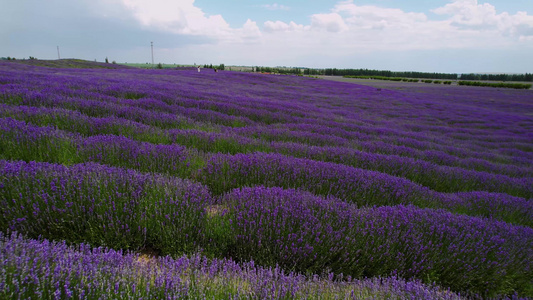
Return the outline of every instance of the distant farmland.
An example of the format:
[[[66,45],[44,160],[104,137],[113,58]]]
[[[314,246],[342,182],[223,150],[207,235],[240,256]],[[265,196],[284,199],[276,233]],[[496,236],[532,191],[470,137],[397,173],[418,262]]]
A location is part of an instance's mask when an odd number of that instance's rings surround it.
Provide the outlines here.
[[[0,298],[98,298],[106,294],[121,299],[153,298],[354,299],[440,299],[533,297],[533,90],[522,90],[384,82],[368,85],[311,78],[189,68],[152,70],[74,60],[50,62],[0,62],[0,266]]]

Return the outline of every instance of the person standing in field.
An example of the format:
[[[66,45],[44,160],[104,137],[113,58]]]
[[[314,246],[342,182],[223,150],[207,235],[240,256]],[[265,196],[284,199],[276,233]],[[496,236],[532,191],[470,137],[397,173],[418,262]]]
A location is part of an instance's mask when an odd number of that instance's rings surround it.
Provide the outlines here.
[[[198,66],[198,72],[200,72],[200,66]]]

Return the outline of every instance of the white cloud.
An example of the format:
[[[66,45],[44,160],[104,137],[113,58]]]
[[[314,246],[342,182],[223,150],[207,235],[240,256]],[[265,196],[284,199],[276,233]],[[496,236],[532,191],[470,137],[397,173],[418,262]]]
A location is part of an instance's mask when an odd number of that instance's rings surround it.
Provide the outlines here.
[[[477,0],[456,0],[451,3],[431,11],[437,14],[450,16],[450,24],[460,29],[471,29],[483,31],[489,30],[499,34],[514,36],[523,39],[529,36],[533,36],[533,16],[529,16],[526,12],[519,12],[513,16],[506,12],[498,14],[496,8],[492,5],[488,3],[479,4]]]
[[[194,6],[194,0],[153,0],[149,1],[143,0],[122,0],[123,3],[143,25],[176,33],[196,35],[213,35],[228,34],[229,26],[220,15],[207,16],[198,8]]]
[[[346,15],[346,21],[351,25],[356,27],[369,29],[399,26],[403,28],[411,28],[418,23],[422,23],[427,22],[427,16],[422,13],[417,13],[405,12],[399,9],[383,8],[375,6],[360,6],[356,5],[351,1],[346,1],[338,4],[333,8],[333,11],[341,14]]]
[[[533,22],[532,17],[523,12],[512,15],[505,13],[497,14],[495,7],[489,4],[478,4],[476,0],[456,0],[432,11],[438,14],[449,16],[443,20],[432,20],[425,14],[404,11],[400,9],[385,8],[371,5],[356,5],[353,0],[338,2],[328,13],[310,15],[310,25],[297,24],[293,22],[269,21],[265,22],[263,28],[269,39],[269,43],[275,44],[276,37],[285,43],[276,43],[287,46],[286,42],[297,45],[305,44],[319,52],[323,48],[341,55],[356,52],[399,50],[458,49],[485,47],[503,48],[521,42],[526,44],[530,41],[529,36],[533,35]],[[334,49],[329,45],[335,45]]]
[[[247,20],[241,29],[237,29],[236,31],[238,36],[242,38],[244,40],[248,42],[253,42],[260,38],[262,34],[259,28],[255,22],[249,19],[247,19]]]
[[[345,1],[339,3],[332,8],[330,13],[316,14],[310,16],[310,25],[296,24],[292,22],[288,24],[280,21],[268,21],[264,23],[264,32],[269,33],[268,38],[275,41],[277,35],[280,40],[289,41],[289,43],[300,45],[304,44],[318,52],[327,49],[328,53],[343,55],[356,52],[364,52],[394,49],[398,50],[419,49],[425,49],[437,47],[465,46],[465,41],[450,32],[450,26],[444,22],[429,21],[425,14],[405,12],[399,9],[392,9],[373,6],[359,6],[350,1]],[[459,42],[445,41],[449,38]],[[272,41],[271,44],[281,44]],[[283,36],[279,35],[283,31]]]
[[[147,27],[174,33],[207,37],[221,42],[242,43],[257,43],[263,45],[281,43],[285,46],[289,46],[293,43],[315,45],[318,52],[322,47],[321,42],[338,43],[338,49],[368,51],[376,50],[397,49],[401,50],[422,49],[465,48],[483,46],[504,46],[520,42],[527,44],[533,34],[533,17],[522,11],[514,15],[497,12],[495,7],[489,3],[479,4],[477,0],[453,0],[442,7],[437,8],[431,11],[446,18],[440,21],[432,20],[424,13],[409,12],[399,9],[381,7],[370,5],[358,5],[352,0],[338,2],[329,12],[310,15],[308,24],[298,24],[292,21],[286,22],[275,20],[265,21],[261,30],[254,21],[249,18],[241,28],[232,28],[221,15],[207,15],[199,8],[195,6],[194,0],[114,0],[121,2],[140,23]],[[274,10],[287,10],[288,6],[273,3],[261,7]]]
[[[450,15],[452,16],[451,20],[457,24],[477,26],[478,25],[496,25],[498,19],[495,7],[488,3],[478,4],[477,0],[457,0],[442,7],[437,8],[433,10],[433,12],[440,15]]]
[[[290,7],[284,5],[276,4],[278,3],[275,3],[271,4],[262,5],[260,6],[269,10],[282,10],[286,11],[290,10]]]
[[[336,33],[348,30],[348,27],[345,22],[343,18],[337,13],[333,12],[334,13],[322,14],[315,14],[311,16],[311,28],[317,30],[325,30],[331,33]]]
[[[147,27],[179,34],[193,35],[198,36],[204,36],[222,41],[249,41],[260,36],[260,32],[255,22],[249,20],[244,24],[242,28],[231,28],[221,15],[214,15],[208,16],[199,8],[194,5],[194,0],[120,0],[124,5],[140,23]]]
[[[263,28],[264,30],[265,31],[270,33],[278,31],[278,32],[289,31],[301,31],[307,28],[303,25],[296,24],[296,23],[292,21],[288,24],[284,22],[280,21],[266,21]]]

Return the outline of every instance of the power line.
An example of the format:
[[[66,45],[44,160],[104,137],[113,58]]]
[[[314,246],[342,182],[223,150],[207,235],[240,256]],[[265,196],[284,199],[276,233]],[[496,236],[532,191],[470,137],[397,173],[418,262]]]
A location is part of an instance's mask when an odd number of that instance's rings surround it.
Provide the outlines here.
[[[154,62],[153,47],[153,42],[151,42],[151,48],[152,62],[152,68],[154,68]]]

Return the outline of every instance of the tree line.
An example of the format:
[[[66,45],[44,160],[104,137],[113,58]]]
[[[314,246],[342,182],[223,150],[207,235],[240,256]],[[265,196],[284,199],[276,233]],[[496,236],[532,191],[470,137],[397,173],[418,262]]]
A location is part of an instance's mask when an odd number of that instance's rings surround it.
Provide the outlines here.
[[[210,65],[204,64],[203,67],[204,68],[216,69],[221,70],[225,70],[225,65],[223,64],[221,64],[217,66],[218,65],[208,64]]]
[[[301,68],[291,67],[290,68],[284,67],[265,67],[257,66],[253,68],[255,72],[268,73],[287,74],[302,75],[302,70]]]
[[[493,83],[474,81],[458,81],[457,83],[458,85],[477,86],[487,87],[502,88],[524,89],[529,89],[533,86],[531,85],[533,84],[510,83],[501,83],[503,82],[497,83]]]
[[[524,81],[533,82],[533,73],[527,73],[523,74],[461,74],[461,80],[471,80],[492,81]]]
[[[520,81],[533,82],[533,73],[517,74],[477,74],[473,73],[467,74],[430,72],[399,71],[364,69],[347,69],[327,68],[323,69],[286,67],[260,67],[258,66],[253,68],[255,72],[262,72],[283,74],[306,75],[344,76],[363,76],[376,77],[399,78],[433,79],[452,80],[457,80],[496,81]]]
[[[345,69],[328,68],[324,69],[305,69],[304,72],[305,75],[315,75],[338,76],[371,76],[390,77],[413,78],[421,78],[442,79],[446,79],[453,80],[457,79],[459,75],[455,73],[443,73],[415,72],[411,71],[407,72],[398,72],[387,70],[358,69]]]

